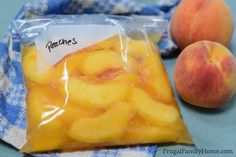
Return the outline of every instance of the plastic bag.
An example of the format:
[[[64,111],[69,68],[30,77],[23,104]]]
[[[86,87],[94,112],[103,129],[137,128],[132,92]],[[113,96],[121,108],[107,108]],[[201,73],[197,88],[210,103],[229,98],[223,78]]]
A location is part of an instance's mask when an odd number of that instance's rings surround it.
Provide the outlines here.
[[[37,152],[55,150],[81,150],[107,146],[127,145],[151,143],[173,142],[178,143],[192,143],[191,138],[181,118],[168,77],[158,52],[156,45],[166,27],[166,21],[161,20],[154,17],[131,17],[96,15],[81,15],[79,16],[55,16],[15,21],[14,25],[20,38],[22,53],[22,64],[27,92],[26,102],[27,106],[27,142],[20,151],[27,152]]]

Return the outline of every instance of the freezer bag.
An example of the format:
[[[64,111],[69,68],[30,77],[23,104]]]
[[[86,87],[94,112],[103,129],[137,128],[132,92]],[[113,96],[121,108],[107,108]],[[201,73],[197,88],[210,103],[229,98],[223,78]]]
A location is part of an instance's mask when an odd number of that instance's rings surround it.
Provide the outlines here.
[[[192,143],[191,137],[186,128],[181,117],[171,86],[156,45],[166,27],[167,22],[154,17],[130,16],[132,17],[97,15],[78,15],[74,16],[58,16],[40,17],[15,21],[14,25],[20,38],[22,57],[22,65],[27,93],[26,103],[27,111],[27,142],[20,151],[25,152],[37,152],[57,150],[66,151],[93,149],[102,147],[154,143]]]

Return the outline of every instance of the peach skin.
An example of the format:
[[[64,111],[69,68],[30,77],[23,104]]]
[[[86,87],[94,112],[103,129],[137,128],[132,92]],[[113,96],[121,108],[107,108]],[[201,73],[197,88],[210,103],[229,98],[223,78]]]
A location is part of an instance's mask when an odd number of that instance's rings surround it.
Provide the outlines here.
[[[231,39],[233,32],[233,17],[231,12],[224,0],[182,0],[176,9],[171,20],[170,31],[171,29],[171,34],[173,38],[181,50],[190,44],[199,41],[204,40],[208,40],[218,42],[226,46],[228,45]]]
[[[229,50],[222,45],[218,43],[209,41],[201,41],[190,45],[183,50],[177,60],[174,70],[174,79],[177,90],[183,100],[193,105],[208,108],[215,108],[220,106],[230,99],[236,90],[236,59]]]

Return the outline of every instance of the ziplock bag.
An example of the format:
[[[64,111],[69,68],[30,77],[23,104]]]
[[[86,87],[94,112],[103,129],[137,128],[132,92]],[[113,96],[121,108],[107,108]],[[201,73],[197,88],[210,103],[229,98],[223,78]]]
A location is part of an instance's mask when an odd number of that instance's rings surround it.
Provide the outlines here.
[[[27,152],[36,152],[56,150],[62,150],[66,151],[92,149],[100,147],[111,146],[169,142],[182,143],[192,143],[191,138],[181,118],[168,77],[161,60],[156,45],[166,27],[167,22],[153,17],[141,17],[135,16],[131,17],[96,15],[80,15],[76,16],[57,16],[43,17],[32,19],[18,20],[13,23],[20,39],[22,54],[22,65],[27,93],[26,103],[27,107],[27,142],[20,151]]]

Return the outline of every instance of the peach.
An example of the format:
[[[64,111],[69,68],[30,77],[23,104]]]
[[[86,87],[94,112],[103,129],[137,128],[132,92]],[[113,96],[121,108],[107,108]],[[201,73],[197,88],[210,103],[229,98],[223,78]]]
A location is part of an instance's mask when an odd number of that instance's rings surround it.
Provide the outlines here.
[[[76,120],[72,125],[68,133],[69,136],[74,139],[82,142],[89,143],[97,143],[120,139],[121,138],[124,131],[127,126],[129,121],[132,117],[133,113],[132,106],[133,105],[126,102],[122,102],[115,104],[106,112],[97,117],[80,119]]]
[[[54,72],[54,68],[52,67],[43,72],[39,72],[37,68],[37,60],[36,47],[34,46],[30,46],[32,47],[28,47],[24,48],[24,51],[22,52],[24,57],[22,61],[22,65],[24,74],[26,78],[30,79],[30,80],[40,84],[46,84],[50,82]],[[43,63],[43,61],[40,61],[40,63]]]
[[[158,125],[168,125],[175,122],[177,119],[179,115],[178,109],[174,106],[168,105],[169,104],[164,104],[151,98],[146,92],[141,89],[137,88],[133,88],[133,89],[132,93],[130,97],[130,101],[134,106],[138,114],[142,117],[148,121]]]
[[[177,122],[180,128],[179,130],[174,129],[171,127],[164,126],[158,125],[154,125],[149,123],[140,117],[136,115],[130,120],[129,127],[125,132],[123,138],[124,141],[128,141],[130,143],[138,143],[167,142],[172,142],[187,143],[191,144],[192,140],[182,121]]]
[[[130,88],[126,83],[118,81],[114,81],[101,83],[93,83],[80,79],[82,78],[76,77],[72,77],[68,79],[67,88],[66,92],[64,92],[64,89],[59,90],[64,94],[68,94],[70,100],[75,101],[73,102],[79,103],[83,102],[87,104],[85,105],[91,107],[96,108],[105,108],[109,106],[111,104],[118,101],[124,100],[127,96],[129,94]]]
[[[184,49],[178,58],[174,70],[174,79],[177,90],[182,98],[187,102],[194,105],[207,108],[213,108],[218,107],[225,103],[228,99],[229,100],[236,90],[236,60],[229,50],[222,45],[218,43],[209,41],[201,41],[190,45]]]
[[[228,45],[231,39],[233,32],[233,17],[231,12],[224,0],[182,0],[178,6],[171,20],[170,30],[173,38],[181,50],[190,44],[199,41],[204,40],[208,40],[218,42],[226,46]]]
[[[83,74],[88,75],[97,75],[105,73],[103,72],[108,72],[117,71],[122,69],[126,69],[127,71],[131,71],[135,69],[136,69],[137,66],[135,60],[132,58],[128,56],[123,56],[120,54],[110,50],[100,50],[96,51],[93,51],[87,55],[83,61],[82,61],[80,69]]]
[[[22,152],[43,151],[56,149],[65,142],[66,136],[63,131],[63,125],[61,119],[62,113],[63,113],[61,109],[64,104],[64,99],[60,97],[53,88],[49,87],[42,87],[38,88],[34,88],[29,91],[27,98],[27,128],[28,134],[27,138],[30,140],[26,143],[21,150]]]

